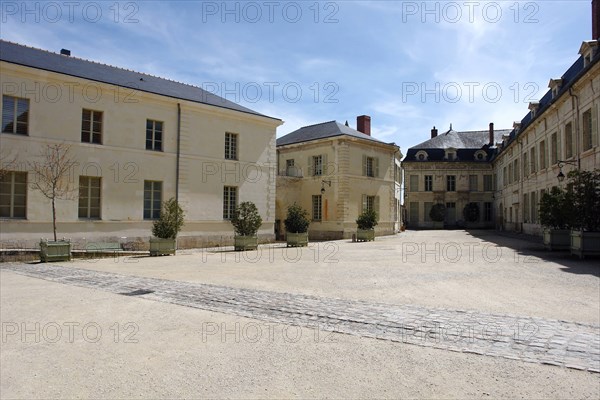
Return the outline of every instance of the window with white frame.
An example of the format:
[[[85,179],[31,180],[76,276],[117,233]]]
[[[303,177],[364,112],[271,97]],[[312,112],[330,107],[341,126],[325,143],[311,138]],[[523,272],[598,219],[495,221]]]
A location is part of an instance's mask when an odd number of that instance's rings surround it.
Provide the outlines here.
[[[572,122],[570,122],[565,125],[564,131],[565,141],[564,145],[565,147],[565,155],[566,159],[572,158],[573,154],[573,133]]]
[[[100,219],[101,185],[101,177],[79,176],[79,194],[78,217],[82,219]]]
[[[410,175],[409,180],[409,192],[418,192],[419,190],[418,184],[419,180],[419,176],[417,175]]]
[[[160,218],[161,205],[162,199],[162,181],[154,181],[144,180],[144,204],[143,213],[144,219],[148,220],[152,220]]]
[[[313,176],[318,176],[323,175],[323,157],[322,155],[312,156],[312,162]]]
[[[378,159],[377,159],[373,157],[363,156],[363,176],[372,177],[377,177],[378,175]]]
[[[550,152],[550,165],[554,165],[558,163],[559,157],[559,151],[558,136],[557,132],[555,132],[551,134]]]
[[[163,122],[147,119],[146,128],[146,149],[156,151],[163,151]]]
[[[450,192],[452,192],[456,191],[456,176],[454,175],[449,175],[445,178],[447,178],[447,186],[446,190]]]
[[[593,140],[594,116],[590,108],[583,113],[582,118],[582,130],[583,136],[582,145],[583,151],[590,150],[593,146]]]
[[[469,175],[469,191],[474,192],[478,191],[478,176],[476,175]]]
[[[223,195],[223,220],[229,220],[233,219],[237,205],[238,189],[237,187],[229,186],[224,186]]]
[[[98,111],[86,109],[82,109],[82,116],[81,139],[82,143],[102,144],[102,135],[103,113],[102,111]]]
[[[0,218],[26,219],[27,188],[27,172],[4,171],[0,176]]]
[[[228,160],[238,160],[238,134],[226,132],[225,135],[225,151],[224,158]]]
[[[424,178],[424,191],[429,191],[429,192],[433,191],[433,176],[431,175],[425,175]]]
[[[320,195],[313,195],[312,198],[312,220],[315,221],[321,221],[322,219],[322,196]]]
[[[11,133],[15,134],[28,135],[29,99],[3,95],[2,98],[2,133]]]

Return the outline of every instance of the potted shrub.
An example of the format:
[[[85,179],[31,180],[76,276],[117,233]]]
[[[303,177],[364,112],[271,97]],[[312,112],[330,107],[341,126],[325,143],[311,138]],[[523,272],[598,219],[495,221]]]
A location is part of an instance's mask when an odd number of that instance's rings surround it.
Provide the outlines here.
[[[184,223],[184,212],[176,200],[172,198],[163,203],[159,219],[153,222],[152,233],[155,236],[150,239],[150,256],[176,254],[176,238]]]
[[[308,244],[308,228],[310,223],[308,211],[295,203],[288,207],[286,220],[285,218],[284,223],[286,230],[287,247],[306,247]]]
[[[67,261],[71,259],[71,241],[67,239],[57,240],[57,219],[56,204],[59,199],[67,200],[71,199],[75,189],[71,183],[69,175],[76,163],[72,157],[70,151],[70,146],[63,143],[46,145],[41,151],[39,156],[42,160],[28,163],[34,174],[35,180],[32,184],[33,189],[40,191],[43,196],[50,200],[52,211],[53,242],[43,238],[40,242],[40,260],[43,262],[54,261]]]
[[[231,221],[235,232],[234,243],[234,247],[236,251],[256,250],[258,246],[257,232],[262,224],[262,219],[255,204],[252,202],[242,202],[236,209],[233,217]]]
[[[431,219],[434,223],[434,229],[443,229],[446,212],[446,208],[444,204],[440,203],[437,203],[432,206],[429,215]]]
[[[356,221],[358,226],[357,235],[357,241],[374,241],[375,236],[375,232],[374,228],[378,223],[378,217],[377,213],[373,210],[364,210],[359,216]]]
[[[553,187],[550,191],[543,194],[539,203],[539,215],[540,223],[543,228],[543,238],[544,246],[549,250],[568,250],[570,247],[570,225],[573,219],[572,208],[572,194],[557,187]]]
[[[473,202],[469,202],[471,203],[466,204],[463,210],[463,216],[466,223],[467,227],[476,223],[480,220],[480,209],[478,203]]]
[[[569,181],[567,190],[572,198],[574,212],[571,236],[571,254],[575,254],[582,258],[588,255],[600,255],[600,170],[588,171],[575,170],[568,173]]]

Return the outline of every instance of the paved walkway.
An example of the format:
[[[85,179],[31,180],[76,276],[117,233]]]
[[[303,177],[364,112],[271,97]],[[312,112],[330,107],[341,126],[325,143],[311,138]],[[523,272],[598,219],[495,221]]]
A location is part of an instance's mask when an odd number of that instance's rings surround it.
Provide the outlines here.
[[[331,331],[459,352],[476,354],[558,366],[600,373],[600,327],[572,322],[520,316],[502,315],[462,310],[454,310],[406,305],[392,305],[274,292],[139,277],[44,264],[15,264],[3,264],[0,268],[31,277],[119,294],[137,295],[147,299],[277,323],[315,328],[321,331]],[[144,295],[135,291],[147,291]]]

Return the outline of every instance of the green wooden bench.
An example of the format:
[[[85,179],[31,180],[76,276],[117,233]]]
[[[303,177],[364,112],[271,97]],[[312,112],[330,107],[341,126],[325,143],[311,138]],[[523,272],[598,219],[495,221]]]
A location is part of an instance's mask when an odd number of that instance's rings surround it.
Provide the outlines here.
[[[120,243],[114,242],[91,242],[86,244],[85,249],[87,253],[117,253],[123,251],[121,247]]]

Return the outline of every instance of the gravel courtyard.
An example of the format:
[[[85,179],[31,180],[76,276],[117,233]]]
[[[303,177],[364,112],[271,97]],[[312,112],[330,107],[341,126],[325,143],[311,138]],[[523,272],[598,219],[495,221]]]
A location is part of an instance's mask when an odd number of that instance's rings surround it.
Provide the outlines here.
[[[318,398],[325,397],[380,398],[416,397],[427,398],[598,398],[600,394],[600,270],[598,259],[581,261],[563,253],[546,253],[538,243],[484,231],[411,231],[392,237],[382,237],[371,243],[330,242],[316,243],[305,249],[287,249],[281,244],[262,246],[258,252],[236,253],[227,248],[187,250],[170,257],[121,257],[50,264],[4,264],[0,272],[2,337],[0,382],[2,398],[151,398],[162,397],[221,398]],[[123,296],[142,289],[138,296]]]

